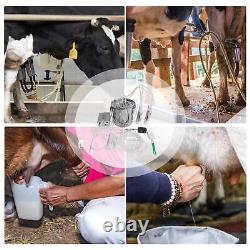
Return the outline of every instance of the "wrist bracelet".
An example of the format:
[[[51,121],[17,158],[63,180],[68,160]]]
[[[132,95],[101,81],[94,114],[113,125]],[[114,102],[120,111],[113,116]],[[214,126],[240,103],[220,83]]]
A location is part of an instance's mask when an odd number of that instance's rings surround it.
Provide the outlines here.
[[[175,206],[178,199],[181,198],[182,194],[182,185],[175,180],[171,175],[164,173],[169,179],[171,186],[171,195],[169,199],[162,204],[163,210],[163,217],[166,217],[167,214],[170,214],[170,208],[174,207]]]

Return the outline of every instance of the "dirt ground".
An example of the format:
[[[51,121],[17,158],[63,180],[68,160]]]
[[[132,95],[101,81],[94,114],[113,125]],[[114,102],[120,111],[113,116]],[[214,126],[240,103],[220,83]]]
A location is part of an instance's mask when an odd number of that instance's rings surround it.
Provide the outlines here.
[[[187,107],[185,107],[185,114],[189,117],[202,122],[207,122],[211,123],[217,122],[217,117],[215,107],[214,97],[211,88],[202,87],[201,84],[204,78],[200,78],[195,80],[190,81],[190,87],[184,86],[184,90],[191,104]],[[229,84],[229,92],[231,103],[225,106],[221,106],[220,108],[221,122],[225,123],[230,119],[244,107],[234,105],[237,95],[237,87],[232,84]],[[217,75],[213,75],[212,80],[214,84],[216,90],[218,93],[219,85],[219,80]]]
[[[78,207],[75,203],[73,203],[63,207],[55,207],[52,213],[46,207],[44,210],[44,216],[41,227],[36,228],[20,226],[19,222],[17,218],[5,222],[5,243],[8,244],[75,244],[86,243],[80,235],[77,230],[75,224],[74,217],[76,213],[81,212],[82,208]]]

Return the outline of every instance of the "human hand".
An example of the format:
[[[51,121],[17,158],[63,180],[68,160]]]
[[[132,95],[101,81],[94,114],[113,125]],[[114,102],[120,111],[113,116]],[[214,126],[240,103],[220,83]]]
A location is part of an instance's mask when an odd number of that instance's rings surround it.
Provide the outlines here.
[[[82,162],[76,166],[72,167],[73,170],[77,176],[81,178],[85,176],[89,171],[89,167],[86,163]]]
[[[195,199],[199,194],[203,187],[203,183],[205,179],[204,175],[201,174],[202,170],[200,166],[192,166],[180,165],[171,175],[178,183],[182,185],[183,190],[182,191],[182,197],[176,202],[186,202]]]
[[[41,188],[39,191],[41,200],[43,204],[52,205],[52,206],[57,205],[59,205],[67,203],[67,188],[68,187],[55,185],[51,183],[49,183],[48,187],[44,188]]]

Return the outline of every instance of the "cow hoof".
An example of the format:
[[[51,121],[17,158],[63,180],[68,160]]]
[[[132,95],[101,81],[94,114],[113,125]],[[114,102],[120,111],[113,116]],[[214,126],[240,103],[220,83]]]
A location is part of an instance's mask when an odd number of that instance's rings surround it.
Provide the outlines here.
[[[241,96],[242,95],[239,95],[236,101],[236,105],[239,106],[245,106],[246,104],[244,100]]]
[[[224,199],[222,198],[217,198],[208,203],[208,207],[211,209],[215,210],[222,209],[224,207],[225,203]]]
[[[210,83],[208,79],[204,79],[204,80],[201,85],[204,87],[209,88],[210,87]]]
[[[219,96],[217,100],[217,101],[219,105],[228,104],[228,103],[230,100],[229,96],[223,95],[225,96]]]
[[[5,119],[4,119],[6,123],[15,123],[15,121],[13,117],[11,116],[9,117],[5,117]]]
[[[21,109],[17,111],[19,112],[18,113],[21,118],[29,118],[30,116],[30,114],[28,110],[26,109]]]
[[[189,106],[190,105],[190,101],[186,98],[185,97],[182,101],[183,106]]]

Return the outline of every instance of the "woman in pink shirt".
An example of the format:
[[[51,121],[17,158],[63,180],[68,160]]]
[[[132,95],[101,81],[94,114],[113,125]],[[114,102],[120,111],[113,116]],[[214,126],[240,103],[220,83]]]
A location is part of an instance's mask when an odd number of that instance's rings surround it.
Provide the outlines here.
[[[124,162],[125,158],[122,150],[114,150],[114,148],[105,147],[107,140],[108,131],[103,131],[97,128],[82,128],[68,127],[66,130],[68,139],[75,152],[83,162],[73,168],[76,174],[80,176],[87,174],[83,180],[83,184],[69,187],[55,185],[51,184],[49,188],[41,189],[40,194],[41,199],[44,204],[57,205],[75,201],[89,201],[84,207],[81,213],[76,215],[76,222],[79,230],[84,239],[91,243],[125,243],[125,225],[126,221],[125,210],[125,205],[126,201],[124,196],[125,188],[125,182],[123,174],[124,170]],[[118,220],[120,223],[120,230],[109,228],[105,229],[105,223],[110,223],[115,224]]]

